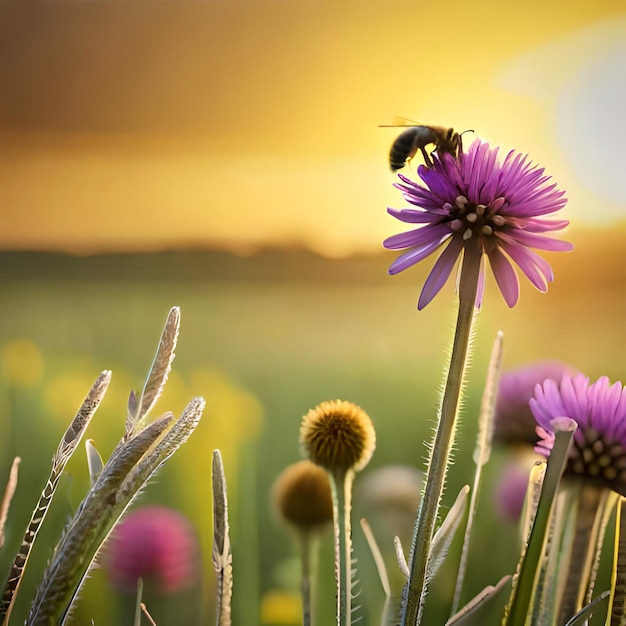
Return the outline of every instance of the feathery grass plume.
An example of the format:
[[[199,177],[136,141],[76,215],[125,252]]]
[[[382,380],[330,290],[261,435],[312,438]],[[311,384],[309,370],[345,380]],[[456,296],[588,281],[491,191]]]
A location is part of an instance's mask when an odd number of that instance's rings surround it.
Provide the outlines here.
[[[315,595],[313,586],[317,569],[318,543],[318,535],[333,523],[333,508],[331,488],[327,472],[307,459],[293,464],[284,469],[274,482],[272,493],[273,504],[278,513],[294,532],[298,543],[301,560],[301,589],[303,620],[304,626],[310,626],[315,623],[314,602]]]
[[[195,397],[177,420],[172,413],[167,413],[146,425],[144,418],[167,378],[163,362],[171,362],[175,342],[168,339],[178,324],[178,308],[171,311],[157,353],[158,357],[148,375],[146,387],[151,390],[148,395],[152,400],[138,404],[140,408],[131,414],[139,416],[139,421],[127,422],[125,433],[64,531],[38,589],[28,617],[28,624],[34,626],[65,622],[79,591],[103,544],[132,501],[154,473],[187,439],[198,424],[204,408],[204,399]]]
[[[355,473],[365,467],[373,455],[376,443],[375,431],[371,420],[362,408],[350,402],[336,400],[323,402],[306,414],[302,420],[300,430],[300,441],[302,449],[312,462],[324,468],[328,473],[332,489],[335,538],[335,555],[338,587],[337,604],[337,626],[350,626],[352,615],[352,590],[353,584],[352,565],[351,524],[351,492]]]
[[[18,480],[18,466],[21,461],[21,457],[15,457],[12,464],[2,500],[0,503],[0,549],[4,544],[5,537],[4,530],[10,505],[16,489]]]
[[[180,307],[172,307],[169,312],[153,362],[139,398],[132,391],[129,398],[125,438],[129,437],[140,429],[143,421],[148,417],[150,411],[160,396],[168,377],[175,354],[175,350],[180,327]]]
[[[111,372],[106,370],[101,373],[92,386],[76,415],[68,427],[52,459],[51,473],[32,514],[22,543],[13,563],[0,605],[0,614],[3,626],[8,623],[20,585],[34,542],[48,511],[60,478],[66,465],[80,441],[86,429],[106,392],[111,379]]]
[[[128,474],[174,419],[173,414],[168,413],[149,425],[111,456],[98,480],[80,504],[74,516],[67,526],[48,566],[29,613],[28,623],[35,625],[62,622],[70,607],[89,568],[102,544],[130,502],[126,494],[122,492],[122,485]]]
[[[223,464],[220,451],[214,449],[212,468],[213,502],[213,516],[214,522],[212,555],[213,563],[217,576],[217,589],[216,612],[217,626],[228,626],[232,623],[231,610],[231,605],[233,581],[232,554],[229,532],[227,488]]]

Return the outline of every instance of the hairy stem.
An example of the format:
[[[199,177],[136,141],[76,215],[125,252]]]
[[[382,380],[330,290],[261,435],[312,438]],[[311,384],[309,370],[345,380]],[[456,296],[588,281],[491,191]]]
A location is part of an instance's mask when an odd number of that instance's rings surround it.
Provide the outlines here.
[[[405,599],[402,611],[401,626],[413,626],[419,623],[424,603],[427,581],[427,569],[431,544],[451,450],[461,390],[466,363],[477,291],[481,259],[479,250],[469,246],[465,249],[459,286],[459,307],[450,363],[435,436],[432,448],[426,483],[418,512],[413,535],[410,559],[410,576],[405,589]]]
[[[335,558],[338,587],[337,606],[337,626],[351,626],[351,606],[352,592],[351,563],[351,489],[354,476],[353,470],[344,471],[338,470],[330,476],[333,499],[335,538]]]

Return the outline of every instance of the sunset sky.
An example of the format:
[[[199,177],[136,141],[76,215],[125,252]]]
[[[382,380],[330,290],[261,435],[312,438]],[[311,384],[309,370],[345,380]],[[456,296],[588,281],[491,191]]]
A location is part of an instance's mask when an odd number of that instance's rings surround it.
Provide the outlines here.
[[[484,140],[529,153],[567,190],[570,202],[565,214],[579,228],[626,220],[626,196],[621,185],[626,173],[626,16],[623,0],[529,0],[522,3],[468,0],[433,2],[375,0],[335,2],[318,0],[92,1],[0,2],[0,203],[1,209],[0,248],[63,250],[82,253],[219,245],[246,251],[260,245],[299,244],[333,256],[379,249],[383,238],[399,230],[385,211],[386,205],[403,205],[386,164],[389,147],[399,131],[378,127],[400,116],[423,123],[473,129]]]

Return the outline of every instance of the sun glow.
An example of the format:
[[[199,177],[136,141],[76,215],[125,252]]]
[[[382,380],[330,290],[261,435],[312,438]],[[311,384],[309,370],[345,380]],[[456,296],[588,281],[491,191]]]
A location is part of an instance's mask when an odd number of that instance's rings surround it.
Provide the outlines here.
[[[393,229],[384,207],[398,202],[386,156],[398,130],[378,128],[400,114],[425,124],[452,126],[460,132],[471,127],[482,140],[532,154],[568,192],[567,216],[575,222],[611,223],[626,216],[626,206],[619,186],[624,168],[626,81],[623,75],[625,20],[597,6],[570,6],[566,22],[561,11],[541,9],[545,17],[538,27],[531,6],[522,12],[483,0],[469,6],[459,0],[443,7],[406,5],[392,12],[384,2],[367,3],[356,18],[351,6],[323,6],[315,2],[292,3],[248,2],[233,31],[230,3],[52,4],[37,16],[14,4],[3,22],[16,52],[0,60],[10,96],[3,101],[0,122],[1,203],[4,210],[0,247],[90,252],[220,246],[250,249],[266,245],[304,245],[330,257],[377,250]],[[466,29],[489,29],[493,38],[490,46],[469,46],[460,39],[441,47],[439,29],[415,31],[414,23],[462,23]],[[420,50],[437,50],[436,63],[422,62]],[[605,204],[608,208],[598,211],[588,208]],[[153,28],[140,27],[149,18]],[[116,50],[110,48],[114,29]],[[375,24],[379,37],[370,37]],[[75,21],[63,18],[69,10]]]

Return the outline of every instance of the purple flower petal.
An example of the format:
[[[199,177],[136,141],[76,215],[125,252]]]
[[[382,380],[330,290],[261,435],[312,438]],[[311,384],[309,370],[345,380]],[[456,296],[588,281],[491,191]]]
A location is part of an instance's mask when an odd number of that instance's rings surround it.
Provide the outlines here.
[[[406,223],[429,223],[441,218],[438,216],[434,216],[430,213],[421,210],[419,211],[411,209],[402,209],[400,210],[389,207],[387,210],[390,215]]]
[[[528,232],[541,233],[556,230],[561,230],[570,224],[568,220],[537,220],[531,219],[525,224],[524,229]]]
[[[449,225],[433,225],[419,228],[392,236],[388,238],[383,242],[383,246],[388,249],[401,249],[409,247],[423,248],[435,243],[437,247],[444,240],[452,234]]]
[[[426,281],[421,292],[418,303],[418,310],[422,310],[437,294],[441,289],[447,280],[462,249],[462,241],[455,237],[450,242],[437,260]]]
[[[502,246],[506,252],[539,291],[546,292],[548,287],[548,282],[552,282],[553,278],[553,273],[551,268],[547,262],[533,251],[522,246],[512,243]]]
[[[571,251],[573,248],[573,244],[551,238],[520,230],[514,232],[514,237],[518,243],[534,248],[549,251]],[[513,234],[510,230],[508,234]]]
[[[488,252],[491,267],[498,285],[508,306],[513,307],[517,303],[519,296],[519,281],[517,275],[510,262],[497,247]]]
[[[419,262],[428,256],[439,247],[441,242],[436,241],[421,248],[413,249],[399,256],[391,265],[388,270],[388,274],[395,274]]]

